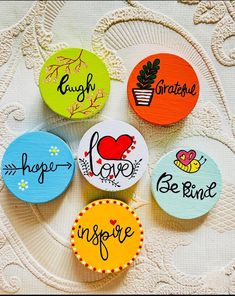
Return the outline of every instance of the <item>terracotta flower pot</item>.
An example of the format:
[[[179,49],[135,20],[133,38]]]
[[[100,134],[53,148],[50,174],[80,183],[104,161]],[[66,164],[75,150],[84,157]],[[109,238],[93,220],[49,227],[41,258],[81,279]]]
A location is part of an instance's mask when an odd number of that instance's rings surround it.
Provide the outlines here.
[[[133,88],[132,91],[133,95],[135,99],[136,106],[150,106],[153,96],[154,90],[153,88],[147,89]]]

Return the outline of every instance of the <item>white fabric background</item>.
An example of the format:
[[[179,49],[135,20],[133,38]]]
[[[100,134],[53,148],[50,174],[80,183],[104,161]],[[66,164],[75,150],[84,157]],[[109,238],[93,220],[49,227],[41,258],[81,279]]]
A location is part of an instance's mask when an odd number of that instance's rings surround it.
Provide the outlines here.
[[[158,246],[172,247],[172,254],[166,254],[167,250],[156,252],[156,260],[165,262],[164,278],[157,281],[163,273],[162,269],[158,269],[153,265],[148,265],[148,282],[145,278],[146,264],[132,267],[133,272],[125,273],[114,279],[104,287],[99,287],[99,281],[103,276],[87,272],[72,256],[66,246],[71,224],[77,211],[90,200],[104,196],[102,192],[93,188],[84,181],[77,172],[71,188],[59,199],[48,204],[38,206],[38,211],[43,219],[42,223],[34,223],[32,211],[17,201],[3,188],[0,194],[1,205],[15,232],[28,253],[30,262],[35,261],[51,274],[51,282],[47,284],[44,280],[47,275],[38,275],[27,267],[16,252],[16,248],[21,252],[20,244],[13,244],[7,237],[7,258],[5,250],[0,248],[0,291],[16,293],[49,293],[54,294],[68,292],[114,293],[139,292],[143,291],[147,293],[161,292],[188,293],[192,291],[210,293],[221,292],[230,294],[233,290],[233,276],[227,276],[225,270],[232,263],[235,256],[235,223],[232,218],[235,213],[235,206],[232,186],[222,198],[228,198],[228,203],[218,206],[218,216],[204,218],[197,221],[181,222],[168,217],[157,206],[147,188],[152,167],[161,154],[166,149],[188,144],[205,151],[216,159],[226,182],[235,185],[233,169],[235,165],[234,153],[225,144],[227,137],[234,146],[234,138],[213,90],[195,61],[195,66],[202,88],[199,103],[211,103],[217,108],[222,120],[220,128],[225,140],[217,141],[204,137],[194,138],[180,137],[179,142],[172,140],[170,145],[161,147],[154,136],[149,139],[151,133],[165,134],[167,130],[155,129],[134,116],[128,106],[126,94],[126,78],[138,60],[153,52],[162,51],[181,53],[172,34],[172,47],[143,41],[142,44],[125,47],[123,41],[117,39],[116,49],[127,70],[125,81],[112,80],[110,98],[101,115],[87,123],[75,123],[51,124],[52,113],[42,102],[36,82],[35,69],[28,69],[27,60],[36,60],[35,57],[23,55],[22,33],[11,38],[14,42],[8,46],[11,48],[11,57],[17,56],[15,71],[8,87],[2,96],[0,103],[1,111],[9,104],[22,104],[25,114],[25,119],[17,122],[10,114],[7,124],[15,136],[29,130],[40,128],[44,124],[46,129],[59,135],[66,140],[75,154],[79,139],[87,128],[97,122],[109,117],[127,121],[137,126],[147,139],[150,151],[151,159],[149,171],[136,187],[121,193],[111,195],[133,203],[133,206],[139,206],[129,198],[135,193],[139,204],[144,205],[137,210],[141,217],[147,234],[154,239],[152,243],[153,249]],[[126,1],[66,1],[56,14],[53,6],[46,6],[43,23],[45,28],[52,32],[53,44],[64,43],[72,47],[82,47],[92,51],[93,31],[100,19],[113,10],[130,7]],[[218,62],[211,49],[211,38],[216,25],[212,21],[195,25],[193,19],[198,4],[190,5],[174,1],[139,1],[146,7],[157,13],[165,15],[180,25],[203,47],[219,77],[231,114],[235,114],[234,93],[235,68],[226,66]],[[24,17],[35,3],[30,1],[0,1],[0,28],[3,34]],[[53,242],[49,243],[51,248],[45,249],[42,224],[49,225],[49,235]],[[0,62],[4,60],[8,47],[6,41],[0,43]],[[27,46],[35,40],[40,53],[40,44],[36,29],[28,40]],[[5,72],[11,61],[10,59],[0,67],[0,74],[4,84]],[[235,39],[231,38],[223,44],[226,52],[233,48]],[[12,285],[6,289],[5,281],[10,282],[12,276],[17,277],[16,288]],[[180,240],[184,236],[192,235],[189,245],[181,245]],[[192,118],[200,118],[202,112],[199,105]],[[64,288],[56,283],[57,277],[66,281]],[[78,283],[76,288],[69,288],[67,281]],[[212,130],[218,119],[217,114],[211,121]],[[113,46],[108,35],[106,39],[106,47]],[[33,235],[31,240],[28,229],[31,222]],[[142,20],[134,27],[135,31],[144,24]],[[216,229],[216,221],[222,221],[223,226]],[[178,274],[182,282],[179,288],[176,278]],[[151,233],[150,229],[156,229],[156,235]],[[177,132],[172,135],[172,139],[177,138]],[[210,112],[207,120],[210,124]],[[163,240],[170,238],[167,244]],[[3,143],[0,150],[5,150]],[[150,30],[155,30],[153,24]],[[114,34],[110,28],[110,35]],[[174,243],[178,245],[174,250]],[[168,262],[169,257],[173,264]],[[185,55],[183,49],[181,55]]]

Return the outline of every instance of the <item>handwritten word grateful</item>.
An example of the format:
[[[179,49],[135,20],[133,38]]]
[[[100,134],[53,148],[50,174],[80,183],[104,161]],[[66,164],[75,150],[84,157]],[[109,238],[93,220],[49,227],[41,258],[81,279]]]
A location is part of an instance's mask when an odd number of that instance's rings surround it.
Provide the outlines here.
[[[156,189],[157,191],[162,193],[166,193],[170,192],[174,194],[182,193],[182,197],[185,198],[190,198],[199,200],[203,200],[206,198],[213,198],[215,197],[217,193],[215,191],[217,186],[216,182],[211,182],[211,184],[207,185],[206,184],[206,188],[196,188],[196,185],[189,181],[182,182],[180,185],[174,182],[173,181],[173,177],[172,175],[165,172],[159,177],[159,178],[156,184]]]
[[[78,227],[78,231],[77,232],[78,238],[83,239],[85,239],[88,243],[92,243],[95,246],[99,246],[100,255],[102,259],[102,260],[106,261],[109,257],[109,252],[107,246],[105,242],[109,239],[113,237],[115,239],[121,244],[123,244],[126,240],[128,238],[134,235],[135,232],[129,226],[125,228],[117,224],[112,230],[113,231],[109,232],[106,230],[99,229],[99,227],[96,223],[92,228],[92,229],[87,228],[83,228],[80,224]]]
[[[90,72],[87,76],[86,82],[86,86],[84,86],[81,84],[77,86],[71,86],[68,84],[65,83],[68,82],[70,76],[68,75],[70,74],[65,74],[61,79],[59,84],[57,88],[57,91],[64,95],[68,92],[76,92],[78,93],[77,97],[77,101],[79,102],[83,102],[85,98],[85,93],[89,94],[90,91],[94,91],[95,89],[95,84],[92,85],[91,83],[93,78],[93,74],[91,73]]]
[[[172,94],[175,95],[180,95],[181,97],[185,97],[185,95],[190,94],[193,96],[197,95],[196,94],[196,85],[194,84],[190,87],[189,88],[185,82],[182,86],[178,82],[178,81],[174,84],[170,85],[166,84],[165,83],[164,79],[160,79],[156,85],[156,90],[155,88],[156,93],[162,95],[166,93]]]

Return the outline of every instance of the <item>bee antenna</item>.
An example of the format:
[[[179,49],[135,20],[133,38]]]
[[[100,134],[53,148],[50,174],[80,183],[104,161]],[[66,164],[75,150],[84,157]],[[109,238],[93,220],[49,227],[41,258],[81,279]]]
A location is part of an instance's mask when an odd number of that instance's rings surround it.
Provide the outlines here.
[[[201,156],[199,160],[199,163],[203,158],[203,156]]]
[[[203,164],[202,162],[201,165],[204,165],[207,160],[205,157]]]

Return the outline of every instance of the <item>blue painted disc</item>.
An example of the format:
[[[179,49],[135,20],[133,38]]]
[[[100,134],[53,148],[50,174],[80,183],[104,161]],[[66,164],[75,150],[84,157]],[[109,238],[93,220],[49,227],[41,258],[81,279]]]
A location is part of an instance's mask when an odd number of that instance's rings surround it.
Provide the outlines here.
[[[159,160],[152,174],[152,189],[153,195],[161,208],[169,214],[175,217],[185,219],[192,219],[204,215],[211,209],[212,209],[219,199],[222,186],[221,174],[217,165],[211,157],[200,151],[192,149],[179,149],[168,153]]]
[[[54,199],[64,192],[73,178],[75,165],[73,156],[69,148],[65,142],[53,134],[39,131],[41,132],[31,132],[21,135],[12,142],[7,149],[3,157],[1,173],[5,184],[11,193],[23,201],[31,203],[42,203],[50,201]]]

